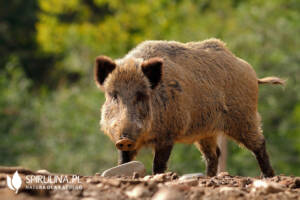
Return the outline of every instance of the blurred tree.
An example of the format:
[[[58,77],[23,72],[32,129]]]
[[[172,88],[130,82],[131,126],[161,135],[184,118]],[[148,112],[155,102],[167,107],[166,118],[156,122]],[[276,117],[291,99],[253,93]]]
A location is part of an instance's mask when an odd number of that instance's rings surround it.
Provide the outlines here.
[[[40,51],[36,39],[36,30],[35,25],[38,20],[37,14],[39,10],[39,6],[37,1],[35,0],[22,1],[18,0],[13,0],[9,1],[0,1],[0,6],[0,70],[3,71],[7,62],[8,62],[11,57],[17,57],[19,61],[19,67],[22,67],[27,76],[35,82],[35,88],[41,83],[48,79],[50,71],[55,61],[54,55],[50,54],[46,54]]]

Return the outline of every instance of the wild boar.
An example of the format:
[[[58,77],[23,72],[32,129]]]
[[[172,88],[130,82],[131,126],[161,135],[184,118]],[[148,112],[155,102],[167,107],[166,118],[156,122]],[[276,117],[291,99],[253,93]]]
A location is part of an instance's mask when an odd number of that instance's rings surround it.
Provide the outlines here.
[[[218,135],[224,134],[247,148],[254,153],[264,177],[274,177],[274,172],[270,164],[264,137],[261,128],[261,119],[257,110],[258,98],[258,84],[268,83],[275,84],[284,84],[282,79],[275,77],[270,77],[258,79],[254,70],[247,62],[237,57],[227,49],[222,41],[215,39],[211,39],[200,42],[181,43],[174,41],[145,41],[132,50],[123,58],[115,60],[105,56],[100,56],[95,59],[94,76],[97,86],[105,92],[106,100],[102,107],[100,124],[104,133],[108,135],[120,151],[119,164],[131,161],[142,146],[150,146],[154,149],[153,174],[162,173],[166,170],[167,164],[173,145],[178,142],[185,143],[194,143],[204,156],[206,161],[206,175],[215,176],[217,172],[218,159],[220,152],[216,142]]]

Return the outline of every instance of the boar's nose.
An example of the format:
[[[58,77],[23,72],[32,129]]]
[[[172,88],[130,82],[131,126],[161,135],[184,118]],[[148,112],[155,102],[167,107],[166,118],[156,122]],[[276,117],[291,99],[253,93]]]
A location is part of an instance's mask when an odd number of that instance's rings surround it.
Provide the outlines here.
[[[135,145],[133,140],[131,140],[127,138],[122,138],[124,139],[121,139],[116,142],[116,146],[119,150],[124,151],[130,151],[134,150]]]

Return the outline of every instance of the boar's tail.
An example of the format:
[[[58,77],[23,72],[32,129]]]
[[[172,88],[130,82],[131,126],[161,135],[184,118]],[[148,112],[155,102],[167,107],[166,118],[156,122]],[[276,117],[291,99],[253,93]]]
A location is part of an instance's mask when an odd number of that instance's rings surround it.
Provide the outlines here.
[[[278,84],[283,85],[285,84],[285,80],[281,79],[277,77],[266,77],[264,78],[258,79],[258,84]]]

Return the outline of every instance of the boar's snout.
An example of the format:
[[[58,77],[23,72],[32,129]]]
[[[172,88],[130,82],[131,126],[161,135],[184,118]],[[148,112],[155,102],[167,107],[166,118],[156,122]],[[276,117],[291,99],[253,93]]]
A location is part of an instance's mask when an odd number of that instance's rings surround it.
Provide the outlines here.
[[[127,138],[122,138],[124,139],[121,139],[116,142],[116,146],[119,150],[124,151],[130,151],[134,150],[135,146],[135,142],[134,141]]]

